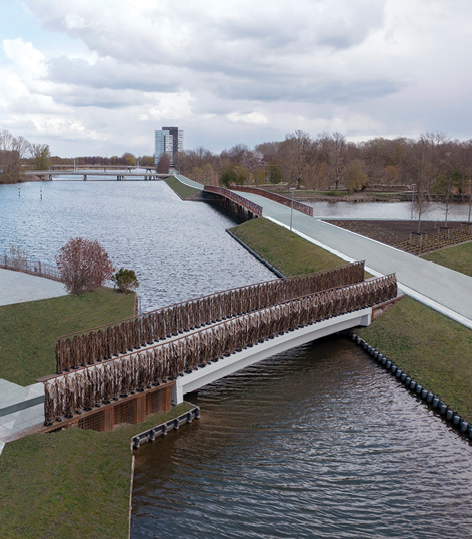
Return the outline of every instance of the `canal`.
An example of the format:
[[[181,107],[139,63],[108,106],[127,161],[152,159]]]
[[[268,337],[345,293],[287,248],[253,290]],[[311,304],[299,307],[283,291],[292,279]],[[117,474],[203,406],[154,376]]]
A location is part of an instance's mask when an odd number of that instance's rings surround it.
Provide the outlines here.
[[[137,451],[132,510],[131,538],[152,537],[347,537],[358,538],[399,537],[471,537],[471,446],[369,359],[365,352],[344,338],[329,338],[280,354],[211,385],[189,398],[202,408],[202,418]],[[0,186],[0,254],[13,243],[26,247],[31,256],[51,260],[68,238],[81,235],[101,241],[117,267],[134,268],[142,284],[139,290],[144,310],[223,289],[272,278],[271,274],[224,232],[233,221],[206,204],[183,202],[161,182],[43,182],[15,186]]]

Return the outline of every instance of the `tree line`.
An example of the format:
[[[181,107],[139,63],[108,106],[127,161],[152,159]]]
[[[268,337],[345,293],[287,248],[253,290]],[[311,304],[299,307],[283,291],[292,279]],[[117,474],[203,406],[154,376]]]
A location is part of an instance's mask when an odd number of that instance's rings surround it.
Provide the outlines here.
[[[362,191],[369,187],[402,185],[412,189],[413,183],[417,195],[427,199],[432,194],[443,196],[470,193],[470,183],[472,176],[472,140],[464,141],[453,140],[443,133],[425,133],[415,139],[403,138],[390,139],[376,138],[360,143],[349,142],[341,133],[323,133],[313,138],[308,133],[299,130],[285,136],[284,141],[268,142],[257,145],[252,150],[241,143],[216,155],[203,147],[179,153],[176,165],[182,173],[204,183],[227,185],[232,184],[274,184],[285,182],[298,189],[335,190],[342,188],[352,191]]]

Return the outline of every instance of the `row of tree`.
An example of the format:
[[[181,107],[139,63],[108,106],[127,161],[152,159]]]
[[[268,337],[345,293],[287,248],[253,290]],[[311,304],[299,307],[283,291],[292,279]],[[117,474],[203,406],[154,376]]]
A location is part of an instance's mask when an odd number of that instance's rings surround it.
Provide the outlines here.
[[[435,193],[443,195],[469,193],[472,174],[472,140],[463,142],[451,139],[443,133],[425,133],[416,139],[400,138],[392,139],[377,138],[359,143],[348,142],[341,133],[330,134],[324,133],[313,139],[307,132],[298,131],[287,135],[284,141],[259,144],[252,150],[245,145],[239,144],[216,155],[202,147],[178,154],[176,165],[182,173],[204,183],[217,184],[257,184],[287,182],[293,187],[320,190],[346,188],[351,191],[361,191],[370,186],[415,185],[416,192],[422,195]]]
[[[16,137],[11,134],[8,130],[0,129],[0,171],[0,183],[14,183],[19,181],[19,175],[21,164],[28,161],[36,170],[43,170],[49,167],[51,155],[50,154],[49,146],[45,144],[33,144],[28,141],[22,136]]]

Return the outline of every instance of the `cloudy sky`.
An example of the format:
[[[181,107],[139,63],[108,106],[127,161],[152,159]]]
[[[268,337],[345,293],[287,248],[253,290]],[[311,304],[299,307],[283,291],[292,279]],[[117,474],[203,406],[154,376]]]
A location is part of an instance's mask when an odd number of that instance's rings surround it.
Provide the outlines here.
[[[257,0],[3,0],[0,24],[0,127],[36,143],[48,143],[53,154],[65,157],[83,155],[120,155],[127,150],[139,155],[152,154],[154,130],[170,124],[184,128],[186,149],[204,146],[217,152],[240,142],[251,146],[264,141],[282,140],[286,134],[301,128],[314,136],[322,132],[341,132],[354,142],[374,137],[416,136],[427,131],[442,131],[457,139],[472,139],[472,74],[471,63],[472,27],[472,0]]]

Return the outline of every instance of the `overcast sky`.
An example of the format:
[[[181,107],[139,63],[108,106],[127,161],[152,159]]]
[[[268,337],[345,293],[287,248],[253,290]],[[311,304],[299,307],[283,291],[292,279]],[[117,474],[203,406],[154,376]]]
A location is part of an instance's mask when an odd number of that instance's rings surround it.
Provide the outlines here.
[[[314,136],[322,132],[341,132],[354,142],[375,137],[416,136],[424,132],[439,131],[459,139],[471,139],[472,111],[472,0],[462,0],[100,0],[3,0],[0,24],[0,127],[36,143],[48,143],[53,154],[65,157],[83,155],[120,155],[127,150],[139,155],[153,154],[154,130],[172,124],[185,130],[184,147],[189,150],[201,145],[217,152],[241,142],[251,147],[262,142],[285,139],[285,135],[301,128]]]

